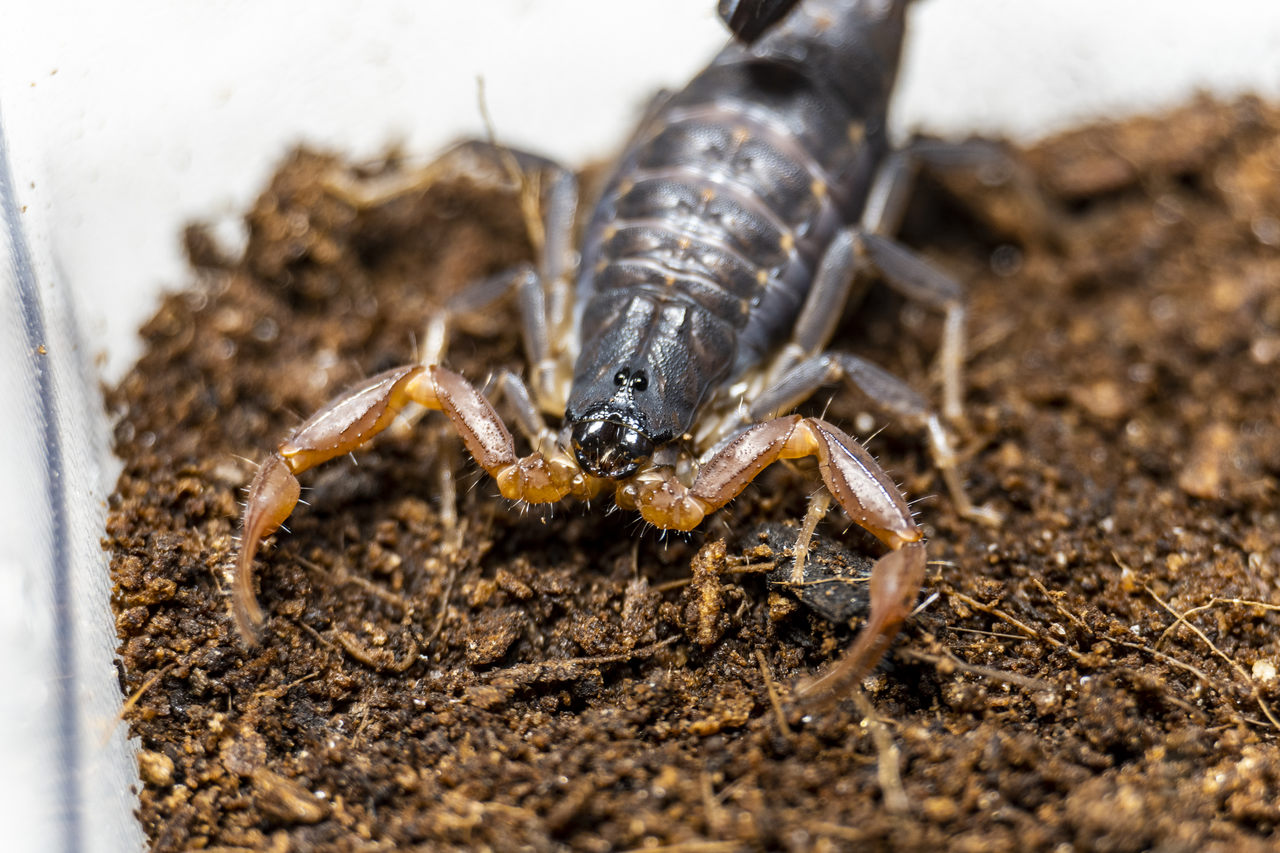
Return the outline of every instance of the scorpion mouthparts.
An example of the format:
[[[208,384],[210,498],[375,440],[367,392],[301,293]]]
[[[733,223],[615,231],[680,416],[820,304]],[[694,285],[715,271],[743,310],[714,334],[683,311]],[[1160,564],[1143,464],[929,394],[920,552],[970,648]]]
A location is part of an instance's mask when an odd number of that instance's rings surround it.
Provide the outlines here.
[[[652,440],[630,425],[614,420],[595,419],[580,421],[574,425],[572,435],[572,449],[580,467],[592,476],[611,479],[620,479],[632,475],[654,453],[654,444]]]

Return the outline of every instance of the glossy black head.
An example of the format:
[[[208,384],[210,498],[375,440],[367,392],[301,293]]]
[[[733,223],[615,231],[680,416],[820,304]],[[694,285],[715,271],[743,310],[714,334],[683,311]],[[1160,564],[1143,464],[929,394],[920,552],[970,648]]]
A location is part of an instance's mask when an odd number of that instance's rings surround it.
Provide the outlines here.
[[[594,476],[615,479],[629,476],[651,457],[655,448],[653,440],[647,435],[643,418],[635,406],[635,396],[648,390],[647,372],[623,367],[613,375],[614,394],[608,403],[595,407],[576,420],[572,427],[571,444],[575,456],[583,470]]]
[[[657,298],[649,294],[616,291],[599,295],[586,309],[582,324],[584,339],[566,412],[570,447],[584,471],[598,477],[621,479],[634,474],[663,445],[683,436],[690,428],[702,401],[727,371],[733,356],[733,338],[722,335],[721,328],[705,311],[687,302]]]

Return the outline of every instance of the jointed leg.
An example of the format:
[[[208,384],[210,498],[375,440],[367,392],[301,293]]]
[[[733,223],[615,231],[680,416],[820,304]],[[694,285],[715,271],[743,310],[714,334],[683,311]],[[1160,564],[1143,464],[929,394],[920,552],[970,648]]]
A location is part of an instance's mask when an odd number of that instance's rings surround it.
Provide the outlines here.
[[[911,429],[922,432],[928,441],[935,465],[942,475],[957,511],[961,516],[994,525],[1001,520],[999,514],[986,507],[975,506],[967,495],[948,433],[938,417],[920,395],[899,379],[871,362],[848,353],[826,353],[798,364],[772,388],[761,395],[749,410],[750,417],[757,419],[793,408],[824,385],[842,380],[863,395],[879,409]]]
[[[233,597],[233,617],[244,640],[253,641],[264,618],[253,591],[252,564],[260,541],[277,529],[295,508],[301,490],[296,475],[321,463],[357,449],[386,428],[410,401],[448,415],[470,454],[496,480],[503,497],[537,503],[554,502],[570,494],[588,498],[599,492],[600,482],[584,475],[571,458],[556,451],[517,457],[512,436],[488,400],[459,375],[437,365],[398,367],[372,377],[341,395],[306,421],[279,445],[277,452],[261,464],[250,490],[242,521],[242,541],[236,564]]]
[[[935,169],[956,168],[979,169],[995,156],[995,148],[984,143],[954,144],[947,148],[915,143],[888,156],[877,175],[869,192],[858,232],[861,237],[860,251],[872,267],[880,271],[888,284],[905,296],[943,312],[945,318],[943,336],[937,359],[942,377],[943,413],[951,422],[962,418],[963,381],[961,375],[964,359],[966,312],[963,288],[956,280],[931,265],[892,238],[900,228],[917,172],[922,165]]]
[[[566,344],[571,334],[573,304],[571,283],[573,250],[573,230],[578,204],[578,185],[576,175],[558,163],[534,154],[487,143],[474,141],[463,144],[477,154],[497,160],[517,184],[529,236],[537,254],[537,270],[523,270],[518,286],[523,335],[530,372],[530,380],[536,401],[547,411],[562,411],[567,397],[567,373]]]
[[[888,553],[874,565],[870,581],[870,614],[848,651],[825,671],[798,684],[796,688],[796,696],[802,703],[817,709],[828,707],[846,696],[852,688],[860,682],[881,659],[911,611],[924,580],[927,561],[924,542],[915,542]]]
[[[504,400],[514,417],[519,430],[534,449],[549,451],[555,446],[555,432],[549,428],[528,387],[520,376],[505,369],[500,369],[493,378],[492,385],[496,394],[495,401]]]
[[[578,204],[578,184],[574,172],[540,155],[476,140],[461,143],[443,157],[465,156],[516,185],[529,237],[538,256],[536,266],[524,265],[510,272],[508,281],[518,294],[522,330],[534,399],[544,411],[562,412],[567,396],[568,361],[566,357],[572,332],[572,286],[573,230]]]
[[[836,318],[858,274],[869,268],[878,270],[890,285],[905,295],[944,311],[945,322],[938,360],[943,376],[943,413],[953,421],[962,417],[962,365],[964,357],[965,308],[962,289],[957,282],[882,233],[897,226],[905,203],[904,187],[914,173],[914,159],[901,153],[889,158],[872,187],[862,226],[839,235],[824,255],[784,358],[778,364],[785,372],[749,406],[748,416],[756,420],[792,409],[825,384],[844,379],[880,409],[927,435],[933,456],[960,515],[995,524],[1000,517],[988,508],[974,506],[965,492],[947,430],[921,396],[892,374],[856,356],[837,353],[820,354],[834,332]]]
[[[942,381],[942,411],[949,421],[959,421],[963,416],[963,383],[962,374],[965,357],[965,338],[967,315],[963,292],[959,283],[892,239],[873,233],[862,234],[862,247],[872,266],[879,270],[888,284],[904,296],[940,311],[944,314],[943,332],[936,360]]]
[[[839,699],[846,688],[867,673],[878,661],[908,615],[922,583],[926,561],[923,537],[901,493],[860,444],[834,426],[820,419],[792,415],[757,424],[736,437],[703,465],[692,485],[687,487],[670,474],[655,470],[638,475],[618,492],[619,504],[636,506],[646,520],[662,528],[688,530],[738,495],[753,478],[776,460],[815,456],[825,486],[853,522],[873,534],[891,550],[872,567],[870,617],[847,653],[829,672],[799,688],[804,700],[820,704]]]
[[[790,372],[801,359],[816,356],[827,347],[855,282],[868,270],[878,270],[889,285],[907,297],[941,311],[944,315],[944,327],[937,360],[942,375],[943,412],[950,421],[962,418],[964,344],[966,315],[962,288],[956,281],[893,240],[865,228],[844,231],[832,242],[820,264],[790,342],[775,368]]]
[[[536,265],[525,264],[480,283],[459,295],[449,307],[456,310],[493,299],[514,288],[519,298],[523,335],[534,396],[544,411],[563,411],[570,366],[566,355],[571,348],[573,302],[572,293],[573,228],[578,206],[578,186],[575,172],[541,155],[480,140],[466,140],[450,148],[418,173],[378,185],[371,190],[359,182],[331,178],[329,189],[359,208],[373,207],[452,175],[465,175],[482,183],[510,189],[518,194],[528,236],[538,256]]]
[[[942,179],[955,175],[973,176],[986,189],[1007,188],[1018,202],[1009,215],[1018,217],[1016,223],[1009,221],[1003,224],[1019,226],[1005,229],[1037,240],[1051,230],[1056,214],[1046,203],[1026,165],[1012,154],[1008,146],[999,142],[981,139],[956,141],[921,138],[911,141],[886,159],[869,194],[863,217],[863,225],[866,230],[884,235],[897,234],[906,210],[917,174],[922,170]],[[999,229],[1001,222],[993,222]]]

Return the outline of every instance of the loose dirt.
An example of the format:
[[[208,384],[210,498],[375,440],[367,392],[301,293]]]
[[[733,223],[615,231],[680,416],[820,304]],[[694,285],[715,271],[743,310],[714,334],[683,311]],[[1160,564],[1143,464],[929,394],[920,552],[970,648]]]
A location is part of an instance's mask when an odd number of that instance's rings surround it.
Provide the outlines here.
[[[691,537],[660,535],[627,513],[566,503],[544,513],[503,503],[437,414],[382,435],[367,451],[303,475],[306,501],[258,558],[257,583],[270,620],[260,647],[242,645],[227,614],[240,495],[259,461],[291,427],[354,381],[413,358],[428,316],[470,283],[531,256],[515,196],[460,175],[440,175],[375,203],[357,202],[412,173],[398,157],[359,166],[311,149],[290,153],[247,217],[251,239],[242,257],[230,257],[197,225],[186,232],[194,274],[143,329],[147,352],[109,398],[123,470],[107,523],[126,721],[142,746],[139,816],[155,850],[656,849],[687,851],[869,849],[1180,851],[1269,849],[1280,818],[1280,405],[1280,110],[1247,99],[1073,131],[1020,154],[1056,214],[1038,222],[1020,197],[963,177],[923,183],[903,238],[968,283],[972,299],[965,424],[956,426],[971,494],[1005,514],[998,529],[959,520],[919,437],[889,424],[869,445],[917,503],[933,560],[919,610],[862,691],[822,716],[802,717],[792,705],[792,685],[846,648],[860,617],[859,577],[877,545],[833,513],[817,530],[826,550],[813,568],[835,596],[773,583],[815,483],[811,472],[779,464]],[[939,399],[930,369],[940,322],[879,288],[844,321],[836,344],[873,359]],[[496,369],[523,366],[511,300],[457,319],[447,363],[481,384]],[[810,407],[864,434],[886,425],[837,388]]]

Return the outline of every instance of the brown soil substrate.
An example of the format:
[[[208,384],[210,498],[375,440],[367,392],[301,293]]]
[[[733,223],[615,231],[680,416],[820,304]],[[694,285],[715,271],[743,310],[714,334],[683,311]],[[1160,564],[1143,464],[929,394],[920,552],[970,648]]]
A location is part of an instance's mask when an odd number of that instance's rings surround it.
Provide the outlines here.
[[[921,608],[861,692],[824,715],[802,718],[791,706],[791,685],[842,652],[854,632],[818,614],[834,602],[770,583],[814,485],[811,472],[779,464],[693,536],[661,536],[630,514],[566,503],[545,514],[504,504],[437,415],[380,437],[358,460],[340,459],[304,476],[306,501],[257,560],[261,600],[270,616],[264,644],[247,650],[227,616],[239,497],[253,466],[301,418],[362,377],[412,359],[427,316],[468,284],[530,254],[513,196],[447,175],[368,207],[351,202],[403,168],[394,160],[360,168],[309,150],[291,154],[248,216],[252,237],[244,259],[228,259],[200,228],[187,233],[198,275],[144,327],[148,352],[109,398],[124,466],[108,524],[127,721],[142,744],[140,817],[154,849],[376,850],[445,848],[729,851],[738,849],[1265,850],[1280,821],[1280,613],[1254,602],[1280,602],[1280,381],[1280,111],[1249,100],[1070,132],[1024,154],[1059,217],[1037,231],[1017,197],[959,179],[923,186],[903,238],[971,285],[967,424],[957,427],[972,495],[1005,513],[996,530],[958,519],[919,438],[890,425],[870,445],[918,504],[933,558]],[[838,345],[870,357],[937,397],[929,372],[939,320],[879,289],[843,324]],[[513,304],[459,320],[447,361],[475,381],[521,362]],[[815,570],[859,572],[876,543],[832,516],[818,534],[851,550],[824,556]],[[837,390],[826,417],[865,426],[861,402]]]

